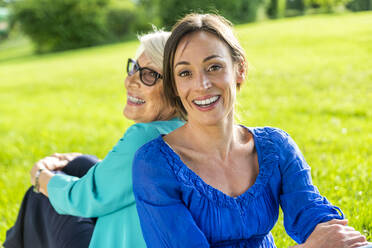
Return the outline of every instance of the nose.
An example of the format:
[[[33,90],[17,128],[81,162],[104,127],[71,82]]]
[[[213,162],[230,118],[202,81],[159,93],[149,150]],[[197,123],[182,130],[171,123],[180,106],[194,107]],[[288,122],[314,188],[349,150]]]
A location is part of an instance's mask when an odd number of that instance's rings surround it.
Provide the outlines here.
[[[128,89],[129,88],[140,88],[141,86],[141,84],[139,76],[139,71],[137,71],[137,72],[130,76],[128,74],[127,76],[124,83],[125,83],[125,87]]]
[[[212,84],[208,76],[204,71],[200,71],[198,77],[197,87],[201,89],[206,90],[210,88],[211,88]]]

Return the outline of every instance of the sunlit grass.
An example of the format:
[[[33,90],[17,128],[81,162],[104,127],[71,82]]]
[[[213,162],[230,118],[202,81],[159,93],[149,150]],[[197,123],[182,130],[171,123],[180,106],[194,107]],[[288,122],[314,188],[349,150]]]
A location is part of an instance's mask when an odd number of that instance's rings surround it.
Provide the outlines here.
[[[236,29],[240,40],[246,50],[250,64],[248,79],[239,94],[237,106],[240,122],[248,126],[260,126],[267,125],[279,127],[289,132],[299,145],[312,169],[313,180],[321,192],[333,203],[341,207],[352,226],[372,238],[372,193],[371,189],[372,182],[372,12],[334,16],[317,16],[278,20],[240,26]],[[0,205],[0,243],[5,239],[5,231],[14,223],[24,191],[30,186],[28,171],[36,160],[57,151],[61,152],[78,151],[103,157],[131,123],[122,117],[121,112],[124,102],[124,66],[127,58],[134,55],[136,41],[119,44],[40,56],[30,55],[30,44],[22,48],[5,49],[0,45]],[[287,247],[293,243],[285,233],[280,219],[273,232],[278,247]]]

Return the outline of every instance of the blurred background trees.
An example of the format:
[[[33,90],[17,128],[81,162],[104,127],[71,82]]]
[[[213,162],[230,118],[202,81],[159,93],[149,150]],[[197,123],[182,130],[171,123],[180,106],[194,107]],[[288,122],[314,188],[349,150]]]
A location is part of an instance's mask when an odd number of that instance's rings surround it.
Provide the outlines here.
[[[122,40],[151,29],[151,24],[169,29],[179,18],[190,12],[211,12],[221,14],[234,23],[245,23],[267,18],[278,18],[316,13],[330,13],[340,11],[360,11],[372,9],[372,0],[186,0],[61,0],[0,0],[0,40],[6,38],[13,29],[20,30],[31,39],[37,52],[41,53],[45,52],[71,49],[90,46]]]

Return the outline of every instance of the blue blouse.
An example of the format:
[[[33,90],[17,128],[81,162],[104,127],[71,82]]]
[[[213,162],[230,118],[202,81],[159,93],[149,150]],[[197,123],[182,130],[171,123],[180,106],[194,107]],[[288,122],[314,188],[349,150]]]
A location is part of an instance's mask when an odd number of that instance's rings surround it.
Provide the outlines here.
[[[326,198],[320,195],[318,189],[312,184],[310,169],[296,144],[287,133],[279,129],[268,127],[263,128],[248,128],[253,135],[259,163],[259,173],[254,184],[244,193],[237,197],[231,197],[205,183],[202,179],[184,164],[179,157],[163,140],[161,136],[143,146],[138,150],[134,159],[133,175],[134,191],[143,234],[148,247],[189,247],[255,247],[259,248],[276,247],[270,231],[278,220],[279,204],[284,212],[284,225],[287,232],[297,243],[304,243],[317,224],[334,219],[343,219],[343,214],[338,208],[330,204]]]

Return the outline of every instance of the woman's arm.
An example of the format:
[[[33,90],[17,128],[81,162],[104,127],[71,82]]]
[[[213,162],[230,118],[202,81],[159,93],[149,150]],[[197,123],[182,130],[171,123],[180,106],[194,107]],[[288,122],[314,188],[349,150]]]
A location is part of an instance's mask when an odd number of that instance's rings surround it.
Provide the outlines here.
[[[60,174],[52,175],[47,171],[43,171],[40,175],[40,180],[42,191],[47,183],[47,193],[51,203],[58,213],[86,217],[96,217],[105,215],[134,203],[134,197],[132,187],[132,161],[136,150],[145,143],[159,135],[159,131],[153,125],[137,124],[130,127],[122,138],[118,142],[117,144],[103,160],[92,167],[83,178],[79,178]],[[168,132],[172,131],[178,125],[169,123],[167,126]]]
[[[171,248],[175,247],[182,248],[198,248],[209,247],[209,244],[205,236],[196,224],[191,214],[184,204],[181,198],[182,193],[181,186],[175,177],[173,170],[169,167],[168,162],[163,153],[147,144],[138,151],[135,157],[133,167],[134,189],[141,226],[146,243],[149,248],[162,248],[167,247]]]
[[[328,200],[320,194],[316,187],[312,183],[310,169],[298,147],[289,135],[282,131],[277,131],[276,136],[279,146],[278,148],[280,156],[280,169],[282,180],[280,202],[284,215],[284,223],[287,233],[298,243],[303,244],[301,247],[359,247],[355,245],[361,242],[365,242],[365,237],[351,227],[346,225],[347,220],[343,220],[343,215],[338,208],[330,204]]]
[[[295,246],[293,248],[321,248],[336,247],[334,248],[343,247],[363,247],[369,244],[366,240],[366,238],[353,228],[347,225],[347,220],[341,220],[333,219],[333,220],[326,222],[318,224],[314,230],[308,238],[304,244]]]
[[[51,178],[55,175],[53,172],[58,171],[64,168],[70,161],[74,159],[78,156],[82,155],[81,153],[77,153],[56,153],[50,156],[44,158],[35,163],[30,172],[31,179],[31,183],[36,189],[38,191],[48,197],[47,186]],[[37,180],[39,185],[35,185],[36,181],[36,176],[38,174]]]

